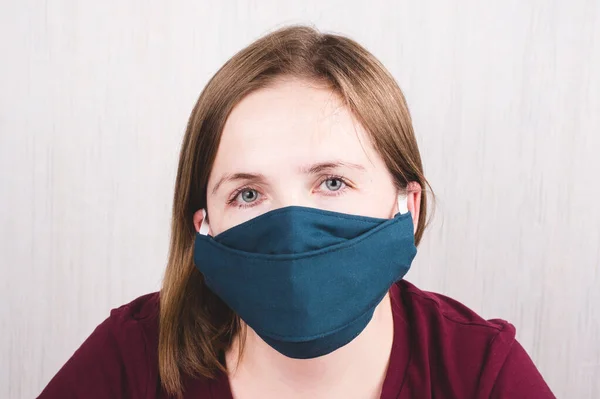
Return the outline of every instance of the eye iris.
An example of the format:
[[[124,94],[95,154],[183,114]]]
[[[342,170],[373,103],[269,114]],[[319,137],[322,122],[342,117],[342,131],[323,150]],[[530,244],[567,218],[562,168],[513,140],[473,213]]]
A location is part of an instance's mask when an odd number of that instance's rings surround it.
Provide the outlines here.
[[[340,189],[342,184],[340,180],[338,179],[328,179],[326,182],[326,184],[327,188],[331,191],[336,191]]]
[[[245,202],[252,202],[256,200],[257,195],[256,191],[252,190],[243,190],[241,194],[242,200]]]

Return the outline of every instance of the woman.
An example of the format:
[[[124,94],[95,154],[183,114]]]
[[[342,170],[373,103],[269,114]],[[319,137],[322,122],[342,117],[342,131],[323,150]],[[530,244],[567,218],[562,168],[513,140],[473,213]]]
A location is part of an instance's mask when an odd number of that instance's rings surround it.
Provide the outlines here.
[[[117,309],[91,335],[42,392],[41,398],[398,398],[549,398],[554,397],[522,347],[515,340],[515,327],[502,320],[486,321],[453,299],[420,290],[404,280],[426,226],[427,184],[404,96],[390,74],[369,52],[347,37],[321,34],[307,27],[289,27],[267,35],[239,52],[218,71],[203,91],[191,115],[181,151],[174,198],[170,256],[161,292],[142,297]]]

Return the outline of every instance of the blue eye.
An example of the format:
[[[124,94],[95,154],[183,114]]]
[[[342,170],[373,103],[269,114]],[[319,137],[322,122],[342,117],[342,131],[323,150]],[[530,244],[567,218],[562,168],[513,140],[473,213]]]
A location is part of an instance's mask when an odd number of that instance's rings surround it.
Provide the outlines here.
[[[255,202],[258,197],[258,193],[256,190],[250,189],[244,189],[244,190],[240,192],[238,196],[240,197],[242,201],[246,203],[250,203]]]
[[[329,178],[323,182],[328,191],[338,191],[342,188],[343,188],[345,184],[341,179],[337,178]]]

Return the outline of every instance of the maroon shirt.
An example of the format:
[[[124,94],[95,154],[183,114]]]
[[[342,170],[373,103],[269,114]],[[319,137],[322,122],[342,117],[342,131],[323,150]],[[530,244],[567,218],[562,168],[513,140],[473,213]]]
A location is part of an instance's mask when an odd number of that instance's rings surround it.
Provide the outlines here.
[[[484,320],[462,304],[442,295],[421,291],[403,279],[390,289],[394,323],[394,337],[390,360],[381,395],[383,399],[480,398],[542,399],[555,397],[523,348],[515,339],[515,327],[503,320]],[[112,311],[110,317],[99,325],[50,382],[38,398],[86,398],[168,398],[160,387],[158,375],[158,292],[138,298],[130,303]],[[222,374],[215,380],[186,378],[184,382],[186,398],[233,399],[226,374]]]

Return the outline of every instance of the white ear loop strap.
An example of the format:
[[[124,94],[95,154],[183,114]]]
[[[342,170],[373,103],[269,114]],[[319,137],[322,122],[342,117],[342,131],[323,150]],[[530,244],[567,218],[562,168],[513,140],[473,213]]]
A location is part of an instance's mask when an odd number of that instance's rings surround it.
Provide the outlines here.
[[[404,214],[410,212],[408,211],[407,202],[407,196],[405,196],[401,194],[399,194],[398,197],[398,211],[400,214]]]
[[[202,211],[203,217],[199,231],[199,235],[200,234],[205,236],[208,235],[209,230],[209,226],[207,222],[206,221],[206,212],[203,208]]]

